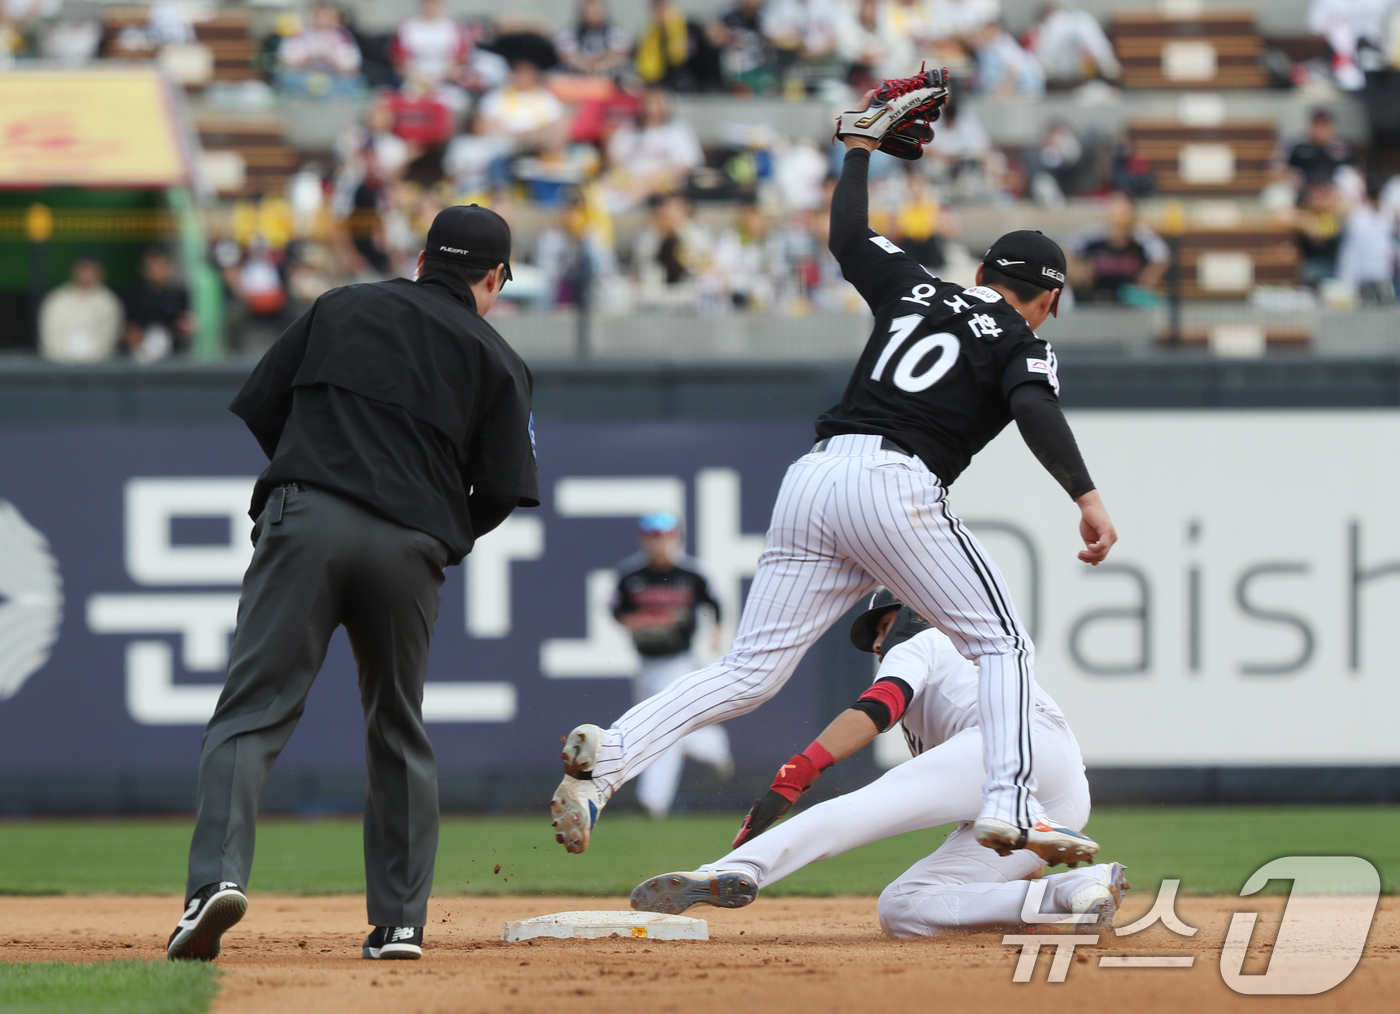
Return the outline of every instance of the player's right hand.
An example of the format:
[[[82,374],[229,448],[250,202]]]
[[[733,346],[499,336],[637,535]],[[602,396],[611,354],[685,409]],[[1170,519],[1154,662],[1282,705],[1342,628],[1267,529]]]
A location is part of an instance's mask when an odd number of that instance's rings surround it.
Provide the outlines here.
[[[766,830],[790,811],[795,802],[781,793],[770,789],[763,798],[756,802],[747,815],[731,847],[735,848]]]
[[[1077,502],[1081,510],[1080,533],[1087,549],[1078,552],[1078,559],[1095,567],[1106,558],[1110,549],[1117,541],[1116,531],[1103,505],[1097,490],[1093,490],[1078,498]]]

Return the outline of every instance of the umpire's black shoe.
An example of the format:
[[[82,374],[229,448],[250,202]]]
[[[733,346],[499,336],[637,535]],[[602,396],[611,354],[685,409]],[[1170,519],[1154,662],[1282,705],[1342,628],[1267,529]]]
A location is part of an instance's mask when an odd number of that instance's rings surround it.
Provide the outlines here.
[[[167,944],[167,957],[172,960],[213,960],[221,952],[221,938],[224,932],[241,920],[247,911],[248,901],[240,887],[235,882],[222,882],[203,886],[189,901],[185,914],[178,923]]]
[[[365,939],[362,954],[363,958],[374,960],[419,960],[422,956],[423,927],[376,927]]]

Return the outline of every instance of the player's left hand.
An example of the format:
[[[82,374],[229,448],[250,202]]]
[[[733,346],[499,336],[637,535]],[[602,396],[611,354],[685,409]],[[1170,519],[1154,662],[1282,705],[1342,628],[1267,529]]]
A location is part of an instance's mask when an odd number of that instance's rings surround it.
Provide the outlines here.
[[[1103,505],[1098,490],[1093,490],[1078,498],[1077,503],[1081,510],[1080,533],[1087,549],[1078,552],[1078,559],[1095,567],[1105,559],[1117,539],[1116,531]]]
[[[732,847],[736,848],[766,830],[790,811],[795,802],[777,791],[770,789],[763,798],[756,802],[750,810],[733,842]]]

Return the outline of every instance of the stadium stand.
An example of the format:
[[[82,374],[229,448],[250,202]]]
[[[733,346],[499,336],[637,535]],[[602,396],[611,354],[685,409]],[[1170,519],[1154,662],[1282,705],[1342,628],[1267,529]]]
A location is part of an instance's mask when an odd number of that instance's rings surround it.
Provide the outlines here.
[[[1122,82],[1127,88],[1261,88],[1268,82],[1259,62],[1265,47],[1256,27],[1253,10],[1247,8],[1236,10],[1204,10],[1181,18],[1157,11],[1125,11],[1114,14],[1110,34],[1123,69]]]
[[[682,0],[657,25],[640,5],[612,4],[587,28],[571,5],[523,0],[506,12],[480,0],[447,2],[447,20],[456,26],[452,72],[440,82],[402,81],[395,40],[406,19],[423,14],[417,0],[353,0],[340,13],[361,54],[364,83],[318,93],[314,82],[293,92],[277,74],[279,46],[312,23],[312,3],[227,3],[200,9],[170,3],[102,7],[102,60],[154,60],[181,89],[181,122],[189,124],[210,269],[223,280],[220,334],[194,346],[256,352],[283,320],[335,283],[406,271],[435,209],[460,200],[491,203],[512,221],[520,270],[508,298],[524,333],[557,334],[587,285],[588,312],[607,321],[608,341],[543,341],[553,357],[589,353],[669,357],[644,324],[625,342],[639,311],[731,323],[697,326],[697,339],[740,359],[802,356],[802,328],[861,310],[824,248],[824,179],[839,163],[828,143],[831,119],[868,79],[878,46],[893,44],[883,3],[848,6],[865,42],[851,59],[786,52],[764,25],[768,4]],[[1393,286],[1356,286],[1338,259],[1372,172],[1377,195],[1370,221],[1395,223],[1400,183],[1385,184],[1400,155],[1367,121],[1384,102],[1335,85],[1326,40],[1308,31],[1308,0],[1255,4],[1163,0],[1155,5],[1086,0],[1069,3],[1080,28],[1062,18],[1052,68],[1042,4],[1002,0],[998,24],[925,22],[900,45],[953,67],[960,116],[938,127],[950,147],[914,166],[877,164],[871,209],[884,227],[947,277],[969,280],[985,244],[1006,229],[1033,225],[1065,244],[1106,222],[1114,190],[1132,194],[1142,223],[1168,239],[1176,269],[1124,290],[1110,307],[1100,291],[1053,326],[1063,351],[1198,346],[1274,352],[1323,347],[1316,322],[1369,300],[1393,306]],[[632,179],[607,140],[643,107],[642,83],[664,49],[672,126],[647,135],[655,145],[700,141],[704,165],[652,181]],[[483,107],[531,116],[508,82],[510,64],[523,58],[540,67],[551,100],[566,109],[565,143],[494,134],[476,111]],[[645,259],[655,203],[674,190],[683,198],[684,254],[659,290]],[[1305,156],[1338,168],[1320,188],[1302,188],[1290,160],[1319,107],[1334,114],[1337,153]],[[1002,93],[978,78],[978,69],[1035,58],[1040,53],[1050,90],[1036,98]],[[598,78],[579,77],[557,59],[557,41],[639,48]],[[1293,322],[1264,321],[1264,342],[1213,343],[1212,328],[1236,326],[1230,315],[1282,308]],[[287,306],[271,316],[250,312],[240,276],[267,276]],[[22,248],[4,248],[15,263],[5,305],[30,303]],[[43,50],[47,22],[28,27],[16,68]],[[821,339],[805,347],[817,359],[844,354],[842,341]],[[1085,46],[1078,84],[1063,46]]]

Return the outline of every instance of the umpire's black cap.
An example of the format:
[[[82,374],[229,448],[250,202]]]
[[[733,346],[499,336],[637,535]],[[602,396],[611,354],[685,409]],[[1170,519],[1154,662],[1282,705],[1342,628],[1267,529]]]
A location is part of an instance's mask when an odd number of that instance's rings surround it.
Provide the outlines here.
[[[996,240],[983,259],[983,264],[1011,277],[1048,289],[1062,289],[1065,285],[1066,260],[1060,246],[1037,230],[1019,230],[1004,235]]]
[[[511,234],[509,226],[501,216],[492,210],[473,204],[447,207],[436,215],[428,232],[425,248],[428,257],[458,261],[469,266],[490,270],[499,264],[506,264],[506,278],[510,280]]]

